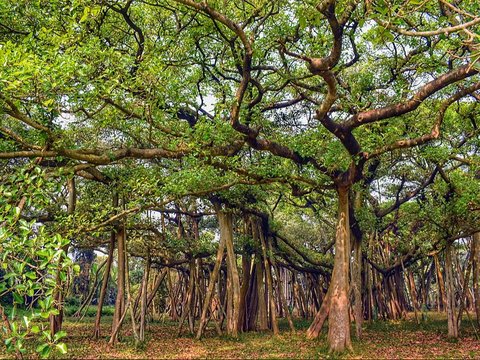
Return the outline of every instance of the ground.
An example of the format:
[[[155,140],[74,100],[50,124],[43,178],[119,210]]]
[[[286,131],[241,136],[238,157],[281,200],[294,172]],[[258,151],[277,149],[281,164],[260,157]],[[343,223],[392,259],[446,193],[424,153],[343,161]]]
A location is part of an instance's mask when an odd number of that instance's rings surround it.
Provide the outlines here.
[[[93,318],[85,318],[80,321],[68,317],[64,329],[69,333],[66,341],[69,350],[67,357],[76,359],[147,358],[179,358],[183,359],[204,358],[327,358],[336,357],[328,354],[325,329],[318,340],[306,340],[305,331],[309,321],[296,320],[296,325],[299,330],[294,334],[289,332],[286,324],[282,323],[282,331],[280,336],[275,337],[270,333],[251,333],[243,334],[237,339],[216,336],[211,330],[203,340],[196,340],[186,333],[180,337],[175,337],[177,328],[175,323],[166,321],[157,321],[149,324],[147,342],[140,346],[135,347],[131,333],[127,330],[122,337],[122,341],[114,347],[109,347],[107,335],[96,342],[91,338]],[[370,359],[389,358],[480,358],[480,346],[479,335],[473,326],[472,320],[466,317],[463,322],[461,335],[458,340],[451,340],[446,336],[447,328],[445,315],[429,313],[425,321],[417,325],[413,318],[400,321],[377,321],[364,324],[364,337],[361,341],[353,340],[354,352],[345,354],[342,358],[366,358]],[[102,323],[102,334],[109,335],[111,317],[105,317]],[[0,358],[9,357],[0,351]],[[131,323],[127,322],[126,329]]]

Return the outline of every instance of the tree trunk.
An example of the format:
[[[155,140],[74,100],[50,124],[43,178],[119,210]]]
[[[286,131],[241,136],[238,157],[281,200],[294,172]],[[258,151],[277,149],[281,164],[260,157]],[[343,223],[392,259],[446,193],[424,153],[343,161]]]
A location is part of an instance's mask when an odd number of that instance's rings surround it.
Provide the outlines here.
[[[329,290],[326,294],[320,307],[312,323],[307,331],[307,338],[312,339],[317,338],[322,328],[324,323],[328,316],[330,308],[330,297]]]
[[[419,324],[418,311],[419,311],[417,299],[417,294],[413,274],[411,270],[407,270],[407,283],[412,303],[412,306],[414,310],[414,313],[417,324]]]
[[[98,302],[97,307],[97,311],[95,321],[94,333],[93,335],[96,340],[100,337],[100,325],[102,310],[108,286],[113,258],[113,256],[115,245],[115,239],[116,235],[114,231],[112,231],[110,241],[106,266],[104,274]]]
[[[352,279],[354,303],[354,312],[356,335],[357,339],[360,339],[362,335],[363,311],[362,290],[362,277],[361,271],[362,259],[361,244],[361,240],[354,236],[352,236],[353,240],[353,247],[352,272]]]
[[[117,262],[118,266],[117,285],[117,294],[115,303],[115,307],[112,325],[112,330],[111,343],[113,344],[117,341],[118,337],[118,329],[121,323],[121,319],[124,313],[125,307],[125,278],[126,274],[125,261],[125,230],[123,225],[121,225],[118,231],[117,236],[117,255],[118,259]]]
[[[210,276],[210,279],[203,305],[202,310],[200,321],[196,336],[197,339],[200,339],[203,334],[204,329],[206,325],[207,319],[207,312],[210,308],[212,296],[213,295],[219,272],[223,257],[225,246],[225,237],[221,236],[218,249],[215,263],[214,268]]]
[[[145,341],[145,328],[147,309],[147,289],[150,271],[150,266],[151,266],[149,250],[147,248],[147,257],[144,269],[144,274],[142,284],[141,304],[140,307],[140,317],[139,340],[141,342]]]
[[[349,304],[348,293],[350,254],[350,237],[349,210],[349,191],[348,187],[338,187],[339,204],[338,219],[336,234],[334,265],[330,287],[330,302],[328,340],[330,352],[343,352],[347,349],[352,350],[350,331]]]
[[[250,283],[251,256],[248,254],[242,254],[242,282],[240,292],[240,298],[238,318],[238,331],[246,331],[246,325],[248,317],[247,316],[247,296]]]
[[[255,269],[257,286],[258,306],[257,317],[258,321],[257,326],[257,330],[263,331],[268,329],[268,322],[266,300],[265,292],[264,275],[264,268],[262,264],[262,256],[257,253],[255,257],[255,261],[256,271]],[[252,228],[253,238],[256,243],[260,243],[259,236],[258,227],[255,221],[252,221]]]
[[[234,254],[233,237],[233,221],[231,213],[220,211],[219,210],[218,215],[220,230],[220,236],[225,238],[225,241],[227,253],[227,277],[229,278],[231,287],[226,289],[231,293],[230,306],[231,306],[230,313],[230,318],[227,322],[227,333],[232,336],[237,337],[238,335],[238,324],[240,300],[240,284],[235,253]]]
[[[447,301],[447,298],[445,290],[445,283],[443,277],[439,260],[437,254],[434,255],[434,260],[437,277],[438,294],[439,300],[438,302],[439,306],[439,310],[443,311],[444,309],[445,311],[445,305]]]
[[[454,338],[458,338],[458,331],[457,322],[455,316],[455,293],[453,273],[452,260],[452,247],[451,243],[448,243],[445,249],[445,265],[447,296],[447,312],[448,332],[448,336]]]
[[[473,274],[472,273],[474,300],[477,323],[480,328],[480,286],[479,282],[480,266],[480,232],[476,232],[473,236],[472,254]]]
[[[266,243],[268,239],[265,236],[261,222],[259,222],[259,232],[262,250],[264,261],[266,280],[267,284],[267,288],[270,310],[270,316],[271,324],[274,335],[278,335],[279,333],[276,310],[276,306],[273,294],[273,280],[271,270],[271,264],[270,264],[267,252],[267,247]]]

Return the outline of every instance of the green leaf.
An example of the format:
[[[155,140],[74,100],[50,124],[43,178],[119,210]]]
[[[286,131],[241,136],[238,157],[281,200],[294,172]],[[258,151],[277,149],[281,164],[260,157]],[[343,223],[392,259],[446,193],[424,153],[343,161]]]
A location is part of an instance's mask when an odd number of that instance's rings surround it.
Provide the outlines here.
[[[67,345],[64,343],[60,343],[55,346],[60,350],[61,354],[66,354],[67,352]]]
[[[24,300],[22,296],[15,292],[13,294],[14,302],[19,304],[23,304],[24,302]]]
[[[27,277],[30,279],[34,280],[36,279],[36,275],[35,272],[31,271],[30,272],[26,272],[25,275]]]
[[[84,9],[83,15],[82,16],[79,22],[82,23],[86,21],[87,20],[90,13],[90,7],[86,6]]]
[[[34,334],[36,334],[40,332],[40,329],[38,325],[34,325],[33,327],[32,325],[31,332]]]
[[[66,336],[68,334],[64,331],[61,331],[57,332],[54,336],[54,341],[57,341]]]

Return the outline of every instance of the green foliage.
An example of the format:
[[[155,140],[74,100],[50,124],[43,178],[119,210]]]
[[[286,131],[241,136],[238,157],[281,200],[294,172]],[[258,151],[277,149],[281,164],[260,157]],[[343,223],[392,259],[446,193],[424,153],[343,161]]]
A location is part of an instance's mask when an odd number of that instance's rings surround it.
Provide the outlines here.
[[[12,174],[4,184],[0,185],[0,249],[0,263],[2,274],[0,281],[0,297],[12,295],[12,311],[8,316],[9,322],[2,322],[2,330],[5,346],[9,352],[26,353],[24,343],[28,337],[32,336],[38,339],[41,343],[36,350],[41,357],[48,357],[52,350],[56,349],[62,353],[66,353],[66,345],[60,341],[66,334],[61,332],[52,337],[42,321],[58,313],[53,297],[58,288],[57,276],[61,281],[65,281],[73,265],[71,260],[67,255],[64,250],[70,241],[57,234],[51,234],[46,227],[24,219],[23,214],[28,211],[23,207],[30,209],[48,204],[49,191],[55,188],[48,184],[49,180],[44,172],[37,167],[30,167]],[[17,309],[25,308],[22,318],[17,315]]]

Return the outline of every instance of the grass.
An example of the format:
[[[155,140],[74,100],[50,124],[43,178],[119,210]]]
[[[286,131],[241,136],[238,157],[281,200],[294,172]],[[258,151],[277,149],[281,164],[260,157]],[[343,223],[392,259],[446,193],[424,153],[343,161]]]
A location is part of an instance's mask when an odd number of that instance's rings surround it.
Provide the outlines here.
[[[198,340],[185,332],[182,336],[176,337],[177,324],[169,320],[149,323],[146,342],[141,346],[135,347],[128,318],[125,322],[121,340],[115,347],[108,346],[108,335],[110,331],[112,316],[104,316],[101,326],[102,338],[96,341],[91,338],[93,319],[86,317],[82,320],[67,318],[64,327],[68,334],[66,340],[69,350],[67,357],[72,358],[106,359],[117,358],[167,358],[188,358],[301,358],[336,358],[328,353],[325,328],[317,340],[306,340],[305,331],[311,321],[301,320],[296,321],[297,332],[293,334],[288,331],[288,326],[285,321],[280,322],[281,335],[275,336],[270,332],[254,332],[241,334],[237,339],[226,336],[217,336],[212,328],[208,328],[204,339]],[[452,341],[446,336],[447,330],[445,314],[429,313],[428,319],[417,325],[413,318],[400,321],[377,321],[365,324],[363,329],[364,335],[363,340],[356,340],[352,329],[352,335],[354,352],[342,355],[341,358],[470,358],[480,358],[480,344],[469,320],[464,318],[460,339]],[[0,358],[7,355],[0,351]]]

